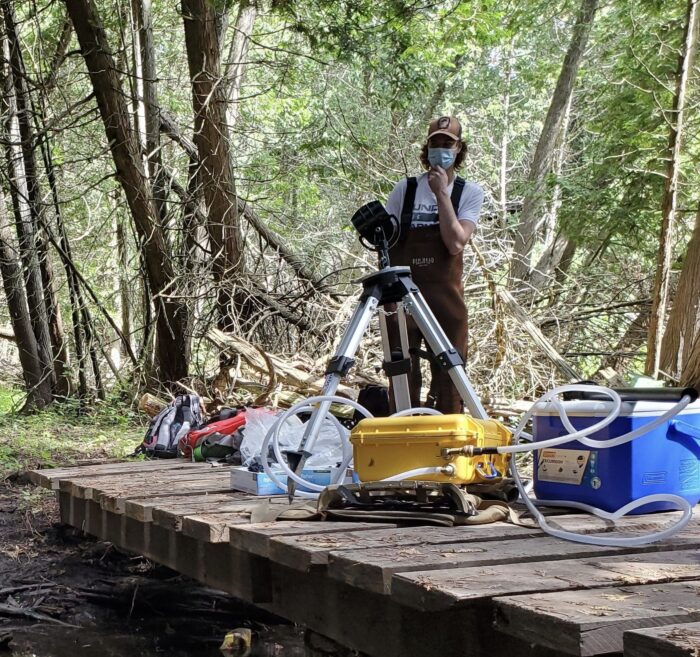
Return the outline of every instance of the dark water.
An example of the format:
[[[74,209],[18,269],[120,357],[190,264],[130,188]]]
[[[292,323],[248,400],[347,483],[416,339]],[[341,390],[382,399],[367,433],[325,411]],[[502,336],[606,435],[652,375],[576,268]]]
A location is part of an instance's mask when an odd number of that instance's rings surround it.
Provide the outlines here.
[[[225,654],[236,657],[305,657],[303,629],[244,602],[198,584],[162,568],[151,568],[142,576],[115,577],[114,566],[106,568],[104,573],[97,573],[84,561],[85,568],[80,577],[71,572],[70,584],[35,592],[20,592],[14,598],[20,607],[52,614],[59,622],[44,621],[37,623],[21,618],[0,617],[0,645],[3,635],[11,637],[11,657],[156,657],[221,657]],[[227,633],[242,628],[251,632],[250,652],[222,653],[219,649]],[[0,648],[0,657],[8,653]],[[86,574],[91,581],[85,586]]]
[[[143,627],[109,626],[102,625],[77,629],[45,624],[11,629],[13,639],[10,652],[0,651],[1,655],[16,657],[100,657],[219,657],[233,654],[221,652],[218,647],[224,635],[217,637],[208,634],[198,635],[195,627],[190,634],[187,627],[183,631],[155,632]],[[262,629],[254,633],[250,657],[304,657],[305,653],[302,631],[291,625],[282,625]],[[239,657],[244,653],[232,653]]]
[[[53,499],[30,513],[20,511],[24,488],[8,486],[0,481],[0,606],[0,657],[153,657],[158,656],[179,657],[243,657],[244,652],[223,653],[218,649],[228,631],[246,627],[252,631],[251,651],[245,657],[305,657],[304,630],[251,605],[199,584],[137,555],[124,552],[55,521],[57,517]],[[38,621],[27,617],[33,614],[47,620]]]

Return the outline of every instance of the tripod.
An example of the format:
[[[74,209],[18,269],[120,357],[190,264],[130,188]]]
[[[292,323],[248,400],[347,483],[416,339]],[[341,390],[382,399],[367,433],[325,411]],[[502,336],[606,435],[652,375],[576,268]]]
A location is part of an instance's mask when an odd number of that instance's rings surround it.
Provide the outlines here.
[[[479,419],[488,419],[487,414],[466,375],[463,359],[447,338],[412,278],[410,268],[404,266],[390,267],[387,241],[383,234],[376,239],[381,269],[359,280],[363,287],[363,292],[350,320],[336,352],[327,365],[322,396],[331,396],[335,394],[341,380],[354,364],[354,356],[375,312],[379,306],[398,303],[398,320],[402,353],[399,359],[393,360],[384,313],[379,315],[384,359],[384,369],[392,380],[396,410],[405,410],[411,407],[408,380],[410,361],[405,312],[410,315],[418,327],[440,367],[446,370],[471,415]],[[331,407],[332,401],[322,401],[312,413],[297,451],[285,451],[290,468],[300,476],[305,463],[311,455],[322,424]],[[287,485],[290,502],[293,497],[296,485],[290,477]]]

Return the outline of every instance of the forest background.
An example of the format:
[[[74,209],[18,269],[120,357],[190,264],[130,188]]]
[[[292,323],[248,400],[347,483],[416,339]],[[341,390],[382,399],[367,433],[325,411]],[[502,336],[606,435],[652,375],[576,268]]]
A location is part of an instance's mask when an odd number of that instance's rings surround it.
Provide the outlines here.
[[[461,174],[485,187],[486,201],[473,243],[465,251],[465,287],[470,319],[468,375],[492,411],[508,415],[512,400],[529,398],[551,385],[581,377],[619,386],[643,374],[673,384],[700,385],[700,151],[696,55],[698,0],[522,0],[437,2],[385,0],[239,0],[1,0],[0,263],[4,294],[0,309],[0,370],[6,406],[29,411],[58,405],[81,413],[134,399],[145,389],[175,393],[194,389],[217,403],[288,402],[285,391],[319,379],[358,297],[354,280],[375,265],[374,255],[362,249],[348,220],[360,205],[375,198],[384,201],[396,180],[419,172],[418,156],[430,118],[454,113],[464,125],[469,150]],[[382,354],[375,333],[360,350],[355,381],[373,379]]]

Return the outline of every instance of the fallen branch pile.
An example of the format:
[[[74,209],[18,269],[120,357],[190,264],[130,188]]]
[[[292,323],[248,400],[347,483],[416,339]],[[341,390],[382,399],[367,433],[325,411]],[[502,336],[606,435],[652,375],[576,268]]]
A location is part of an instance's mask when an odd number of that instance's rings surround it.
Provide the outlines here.
[[[288,406],[305,397],[320,394],[325,378],[323,371],[326,364],[326,358],[317,363],[305,362],[299,358],[293,363],[279,355],[271,354],[239,337],[212,328],[206,335],[207,340],[227,355],[234,356],[247,366],[247,373],[243,367],[231,368],[238,371],[226,373],[231,377],[230,384],[233,389],[259,390],[263,384],[244,376],[267,377],[267,382],[254,400],[254,404],[266,404]],[[381,383],[380,378],[361,371],[352,373],[352,378],[339,386],[337,394],[346,398],[356,399],[360,385]]]

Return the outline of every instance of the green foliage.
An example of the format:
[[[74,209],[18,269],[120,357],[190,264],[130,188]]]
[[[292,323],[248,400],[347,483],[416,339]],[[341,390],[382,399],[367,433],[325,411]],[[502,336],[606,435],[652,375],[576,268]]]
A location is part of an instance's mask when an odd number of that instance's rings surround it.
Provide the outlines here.
[[[0,385],[0,417],[17,410],[20,408],[25,396],[24,392],[10,385]]]
[[[102,458],[121,458],[130,455],[138,445],[143,436],[144,428],[129,407],[117,401],[95,403],[89,410],[81,409],[76,402],[57,403],[46,410],[35,414],[23,415],[13,411],[14,406],[7,404],[6,399],[16,403],[17,393],[12,389],[0,386],[0,479],[13,471],[40,466],[49,467],[75,463],[80,460]]]
[[[596,26],[598,37],[591,61],[582,73],[581,91],[576,100],[580,125],[573,146],[580,158],[564,183],[566,193],[561,215],[564,230],[581,242],[593,245],[613,236],[625,236],[617,244],[652,259],[656,252],[668,137],[668,117],[672,102],[685,2],[666,3],[629,2],[620,4],[603,13]]]
[[[447,112],[457,115],[464,125],[469,149],[462,174],[486,188],[486,213],[497,216],[502,191],[509,202],[519,201],[528,190],[527,173],[571,35],[579,0],[485,0],[426,3],[391,0],[273,0],[258,7],[235,124],[231,128],[237,192],[320,277],[328,275],[339,293],[369,260],[348,225],[355,208],[372,198],[385,199],[398,178],[420,172],[418,157],[428,119]],[[560,173],[548,176],[545,193],[549,199],[559,192],[561,203],[553,230],[574,239],[578,249],[563,284],[544,291],[533,310],[564,318],[573,309],[648,298],[656,252],[670,109],[685,1],[620,0],[601,4],[576,86]],[[78,268],[115,319],[120,314],[114,225],[130,222],[83,65],[74,36],[54,90],[46,100],[51,152],[55,160],[61,203]],[[89,417],[79,417],[74,407],[62,405],[60,410],[30,418],[3,417],[1,423],[15,422],[22,441],[0,440],[0,461],[58,460],[62,439],[50,430],[51,421],[92,437],[67,441],[92,450],[111,449],[113,433],[88,430],[88,426],[114,427],[128,408],[101,406]],[[178,2],[152,4],[159,102],[187,139],[192,139],[191,90]],[[185,297],[198,298],[193,361],[197,373],[219,362],[198,338],[209,325],[211,297],[185,268],[184,210],[181,198],[171,193],[164,222]],[[17,11],[32,81],[46,78],[66,14],[62,3],[26,3]],[[571,322],[547,335],[564,352],[604,352],[613,349],[638,309]],[[699,185],[698,80],[691,87],[680,204],[683,211],[676,239],[676,263],[683,258]],[[124,2],[96,3],[130,103],[138,91],[133,68],[134,39]],[[490,245],[489,259],[499,283],[505,280],[516,213],[500,219],[482,218],[479,238]],[[126,271],[136,350],[145,343],[141,246],[129,233]],[[489,297],[480,291],[469,298],[474,336],[485,354],[480,365],[488,374],[496,361],[487,351],[494,317]],[[188,188],[189,159],[179,145],[163,135],[161,153],[168,175],[183,189]],[[263,268],[252,230],[247,235],[247,264],[264,285],[274,287]],[[239,3],[213,0],[216,9],[230,11],[222,52],[227,60]],[[518,380],[504,380],[502,394],[520,394],[535,387],[525,374]],[[112,344],[113,332],[96,310],[97,336]],[[479,266],[467,253],[468,285],[481,283]],[[579,368],[592,374],[602,361],[597,355],[578,358]],[[275,350],[282,350],[275,332],[257,337]],[[0,412],[18,401],[0,388]],[[69,314],[65,286],[58,286],[66,325]],[[49,447],[31,436],[30,426],[48,434]],[[103,363],[103,375],[115,386],[111,371]],[[115,432],[134,431],[130,422]]]

